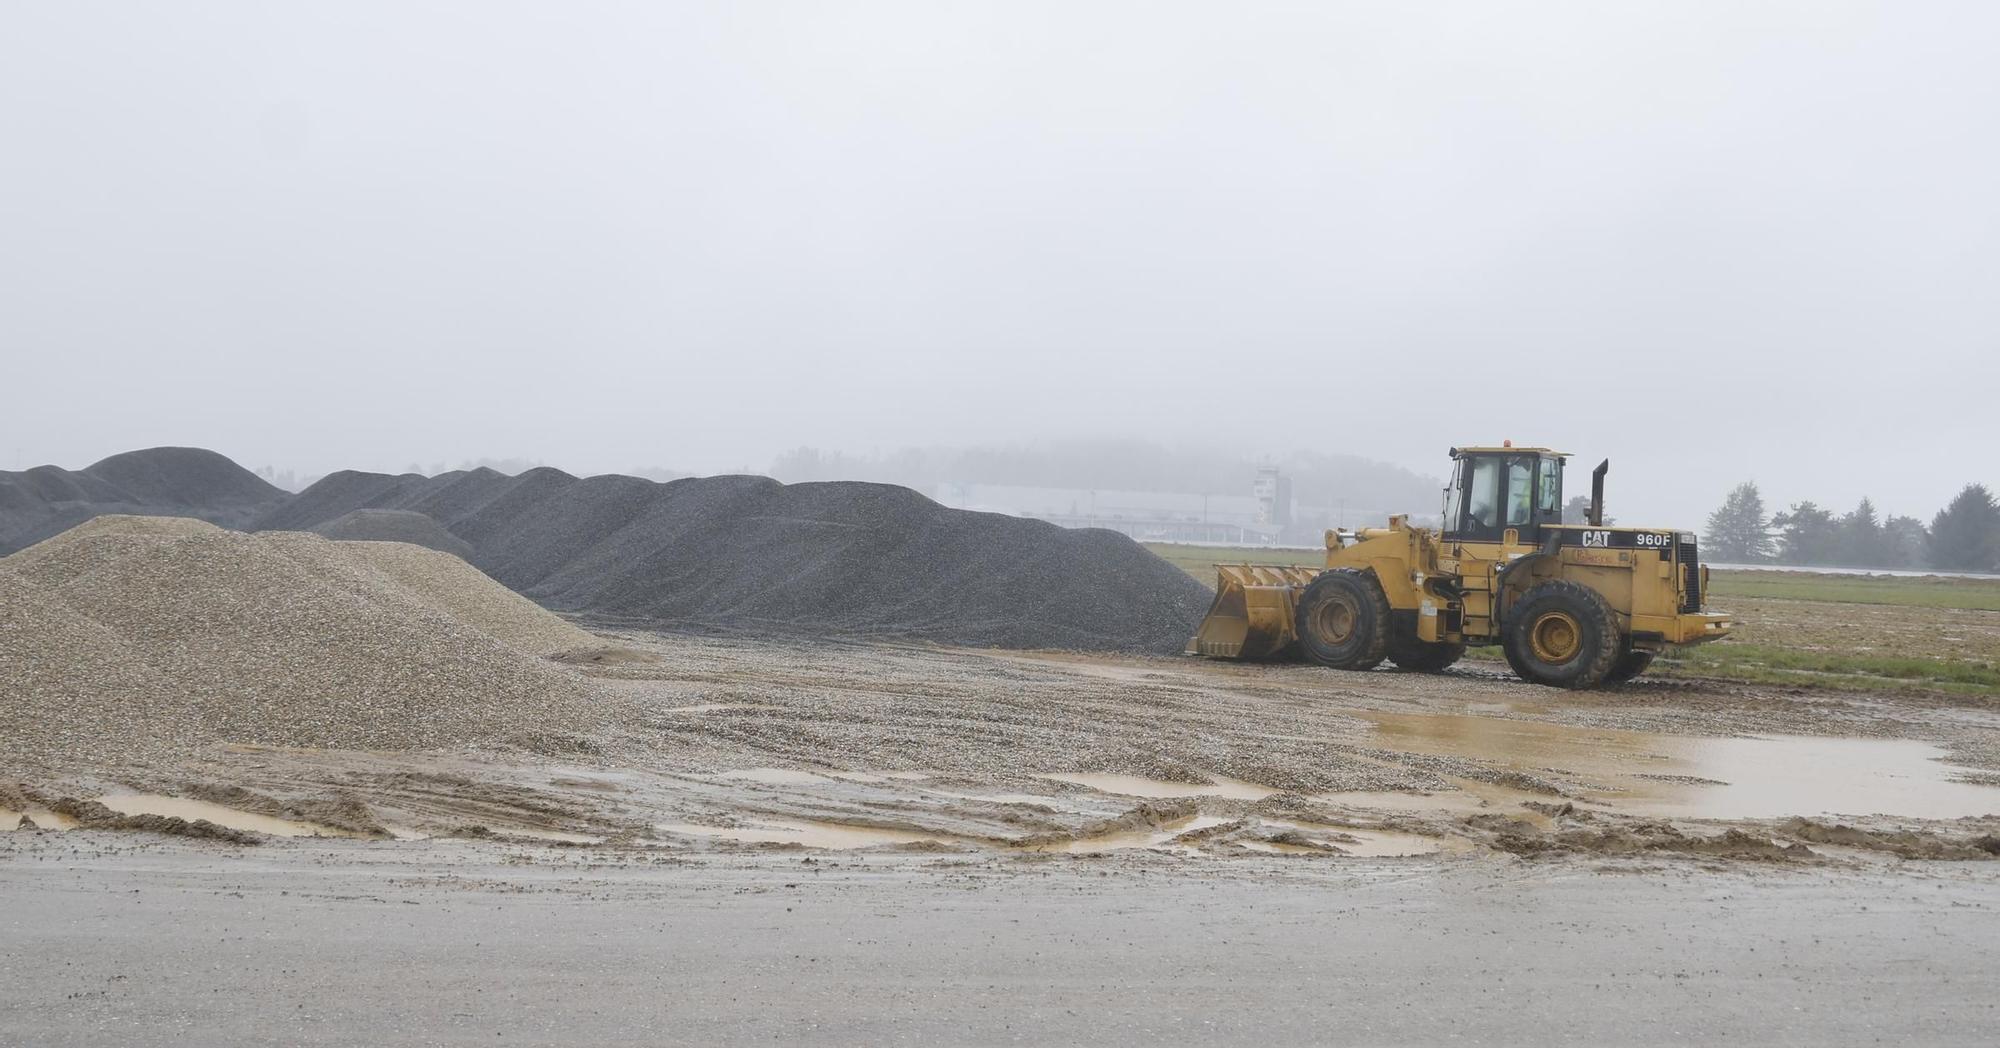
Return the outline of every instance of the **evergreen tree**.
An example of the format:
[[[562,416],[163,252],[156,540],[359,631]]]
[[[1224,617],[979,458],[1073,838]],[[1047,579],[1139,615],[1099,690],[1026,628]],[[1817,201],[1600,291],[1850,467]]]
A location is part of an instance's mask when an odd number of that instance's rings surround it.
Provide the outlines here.
[[[1753,563],[1771,559],[1775,552],[1760,493],[1754,482],[1747,481],[1738,485],[1730,492],[1722,506],[1709,516],[1703,539],[1706,557],[1713,561],[1727,563]]]
[[[1964,571],[1984,571],[2000,567],[2000,506],[1996,506],[1993,496],[1983,485],[1970,484],[1944,509],[1937,514],[1931,525],[1928,547],[1929,566],[1941,570]]]
[[[1588,496],[1579,495],[1569,498],[1564,506],[1562,516],[1563,523],[1579,525],[1588,523],[1590,500]],[[1615,518],[1606,512],[1600,525],[1608,527],[1615,524]]]
[[[1861,567],[1881,567],[1887,559],[1885,539],[1877,513],[1870,499],[1864,496],[1855,509],[1841,518],[1837,554],[1839,565]]]
[[[1809,501],[1803,501],[1793,505],[1789,510],[1778,514],[1771,521],[1772,527],[1778,531],[1778,559],[1783,563],[1799,565],[1827,565],[1835,563],[1838,558],[1842,530],[1838,519],[1830,512]]]
[[[1885,551],[1888,558],[1881,566],[1891,568],[1919,568],[1924,562],[1928,532],[1922,522],[1916,518],[1898,515],[1889,517],[1883,525]]]

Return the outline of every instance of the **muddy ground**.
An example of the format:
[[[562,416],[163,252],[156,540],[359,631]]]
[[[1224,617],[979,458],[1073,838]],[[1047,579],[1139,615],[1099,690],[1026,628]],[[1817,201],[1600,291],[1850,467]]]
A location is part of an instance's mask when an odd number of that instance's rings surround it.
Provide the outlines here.
[[[0,782],[0,825],[40,827],[0,834],[0,1043],[467,1043],[1326,1043],[1988,1043],[2000,990],[2000,712],[1967,697],[1780,690],[1672,679],[1577,695],[1533,687],[1478,666],[1439,676],[1119,657],[599,630],[606,647],[568,661],[613,715],[596,735],[524,730],[519,744],[434,752],[368,752],[219,745],[183,761],[113,767],[12,764]]]
[[[1332,672],[1299,665],[1243,665],[1186,658],[1080,655],[601,630],[606,649],[571,661],[613,712],[608,728],[588,738],[523,731],[524,745],[444,752],[363,752],[220,745],[186,762],[115,767],[19,766],[0,789],[0,823],[114,829],[137,820],[199,822],[252,833],[393,839],[496,838],[685,855],[792,849],[901,848],[1029,869],[1061,852],[1114,861],[1135,850],[1205,865],[1277,853],[1307,862],[1422,855],[1445,861],[1666,856],[1757,863],[1877,864],[1916,859],[1984,862],[2000,856],[2000,718],[1982,699],[1783,690],[1685,680],[1649,680],[1594,694],[1540,689],[1476,665],[1443,675]]]

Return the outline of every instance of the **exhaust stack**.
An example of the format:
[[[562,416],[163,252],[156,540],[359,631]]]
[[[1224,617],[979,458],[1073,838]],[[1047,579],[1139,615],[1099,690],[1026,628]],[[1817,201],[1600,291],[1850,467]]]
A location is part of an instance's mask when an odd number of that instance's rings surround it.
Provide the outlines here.
[[[1594,469],[1592,475],[1592,492],[1589,513],[1589,524],[1594,527],[1601,527],[1603,518],[1603,504],[1604,482],[1609,463],[1607,457]]]

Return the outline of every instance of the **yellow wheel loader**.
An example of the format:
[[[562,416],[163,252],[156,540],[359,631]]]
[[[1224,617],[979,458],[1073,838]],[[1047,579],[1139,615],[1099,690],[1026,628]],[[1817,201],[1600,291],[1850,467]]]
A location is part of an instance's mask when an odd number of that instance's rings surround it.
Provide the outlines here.
[[[1325,569],[1220,564],[1215,603],[1187,647],[1188,653],[1229,659],[1305,659],[1335,668],[1365,670],[1389,660],[1404,669],[1436,673],[1457,661],[1469,645],[1500,645],[1518,676],[1550,687],[1587,688],[1624,681],[1644,671],[1662,648],[1718,640],[1730,631],[1728,614],[1703,610],[1709,572],[1699,564],[1695,536],[1685,532],[1601,525],[1607,460],[1594,471],[1588,524],[1562,524],[1564,452],[1507,446],[1451,448],[1454,467],[1440,530],[1410,526],[1405,516],[1390,517],[1388,527],[1327,532]]]

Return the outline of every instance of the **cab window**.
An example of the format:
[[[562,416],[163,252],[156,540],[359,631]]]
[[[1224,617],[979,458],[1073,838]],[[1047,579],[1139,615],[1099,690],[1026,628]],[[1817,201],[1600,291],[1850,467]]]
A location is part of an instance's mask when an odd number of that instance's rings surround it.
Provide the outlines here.
[[[1501,460],[1492,456],[1478,456],[1470,460],[1472,466],[1468,489],[1466,531],[1486,531],[1497,527],[1501,493]]]
[[[1562,460],[1553,458],[1543,458],[1540,463],[1539,490],[1537,505],[1542,521],[1551,522],[1560,521],[1562,493]]]
[[[1533,502],[1533,482],[1535,458],[1527,456],[1515,456],[1508,460],[1507,475],[1508,506],[1506,524],[1510,527],[1521,527],[1529,524]]]

